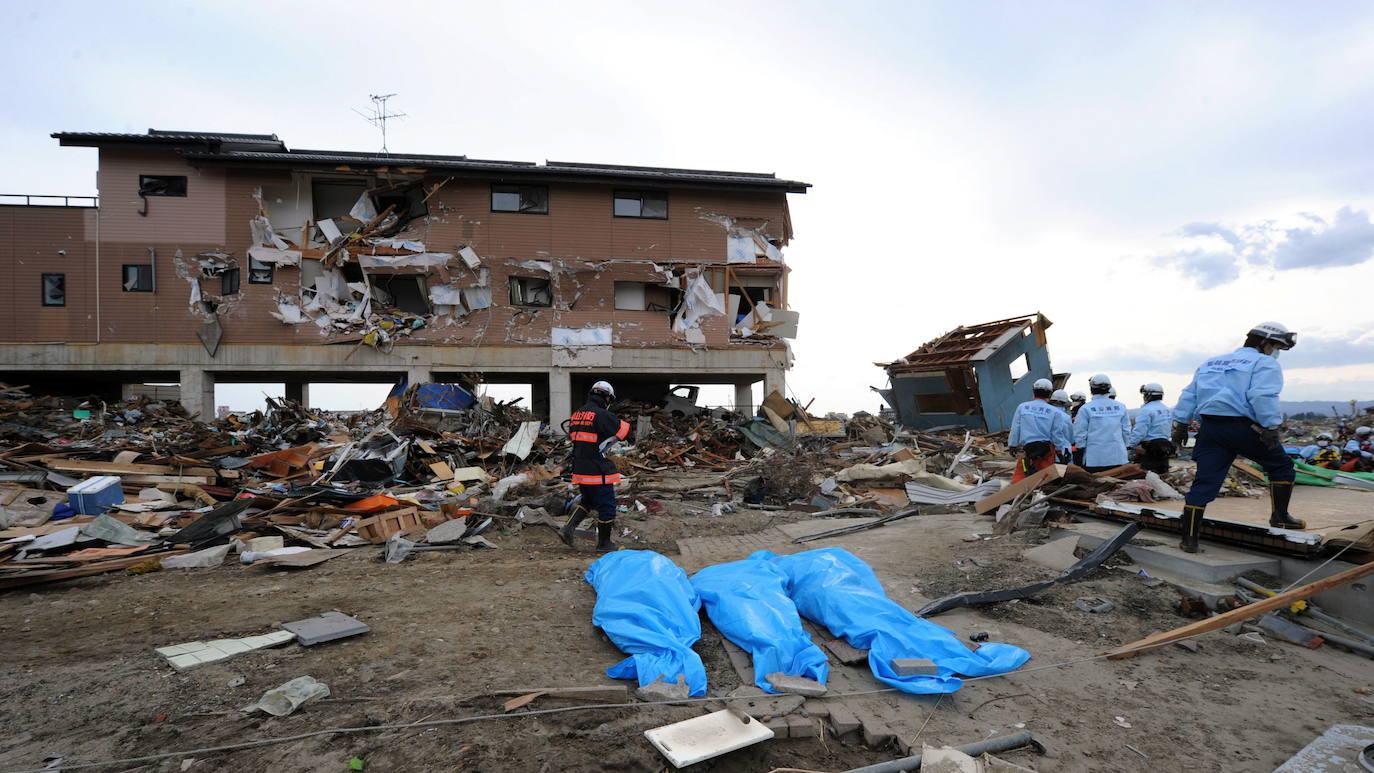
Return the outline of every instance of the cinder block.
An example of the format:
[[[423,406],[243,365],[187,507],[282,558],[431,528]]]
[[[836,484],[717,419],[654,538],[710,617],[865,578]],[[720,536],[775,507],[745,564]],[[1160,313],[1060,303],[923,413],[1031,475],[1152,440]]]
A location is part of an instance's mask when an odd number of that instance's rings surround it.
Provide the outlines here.
[[[843,705],[836,704],[829,707],[829,720],[835,736],[841,736],[859,729],[861,724],[856,715]]]
[[[917,675],[928,676],[938,676],[938,667],[932,660],[921,658],[911,658],[901,659],[895,658],[890,660],[890,665],[898,676],[913,676]]]

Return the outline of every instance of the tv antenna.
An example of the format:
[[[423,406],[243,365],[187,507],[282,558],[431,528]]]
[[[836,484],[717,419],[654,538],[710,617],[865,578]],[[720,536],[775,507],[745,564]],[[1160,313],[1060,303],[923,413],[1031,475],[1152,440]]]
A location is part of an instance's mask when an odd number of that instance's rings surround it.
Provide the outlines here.
[[[353,110],[380,130],[382,140],[381,153],[388,153],[387,140],[387,120],[407,117],[405,113],[388,113],[386,102],[392,97],[397,96],[396,93],[380,95],[368,95],[373,104],[370,114],[357,109]]]

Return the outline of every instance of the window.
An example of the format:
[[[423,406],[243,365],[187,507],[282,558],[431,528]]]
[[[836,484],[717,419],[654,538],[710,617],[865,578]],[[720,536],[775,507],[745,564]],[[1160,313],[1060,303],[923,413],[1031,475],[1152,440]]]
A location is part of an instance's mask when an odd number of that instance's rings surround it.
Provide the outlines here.
[[[338,219],[348,216],[353,207],[366,190],[366,182],[362,180],[324,179],[311,179],[312,209],[315,223],[327,219]],[[357,229],[358,225],[345,222],[335,223],[342,230],[349,226]]]
[[[517,306],[550,307],[552,303],[552,298],[550,282],[546,279],[522,277],[509,277],[510,305]]]
[[[65,274],[59,273],[44,273],[41,278],[42,286],[42,306],[65,306]]]
[[[1030,365],[1029,354],[1018,356],[1010,365],[1010,376],[1013,382],[1018,381],[1029,373],[1030,369]]]
[[[377,303],[408,313],[423,316],[432,312],[428,299],[426,279],[423,275],[395,275],[370,273],[372,296]]]
[[[249,284],[272,284],[274,277],[274,264],[259,261],[250,257],[249,260]]]
[[[667,219],[668,215],[667,194],[663,192],[647,191],[615,191],[613,211],[616,217],[624,217],[654,219]]]
[[[626,282],[616,281],[614,285],[614,310],[627,310],[642,311],[646,309],[646,283],[640,282]]]
[[[238,294],[240,290],[240,269],[236,267],[225,269],[220,273],[221,285],[220,295],[225,296]]]
[[[152,264],[124,264],[123,269],[123,290],[127,292],[153,292],[154,286]]]
[[[183,197],[187,196],[187,176],[139,175],[139,196],[154,196]]]
[[[518,185],[493,185],[492,187],[491,208],[493,212],[514,212],[532,214],[548,214],[548,186]]]

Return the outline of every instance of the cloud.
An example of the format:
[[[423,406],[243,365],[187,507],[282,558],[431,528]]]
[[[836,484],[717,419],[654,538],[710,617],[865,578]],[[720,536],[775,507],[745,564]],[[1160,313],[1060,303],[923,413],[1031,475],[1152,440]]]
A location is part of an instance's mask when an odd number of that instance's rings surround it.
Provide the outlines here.
[[[1186,349],[1159,351],[1149,351],[1127,346],[1114,349],[1092,359],[1093,367],[1110,373],[1115,370],[1150,371],[1173,373],[1190,373],[1206,359],[1239,348],[1243,341],[1246,329],[1237,329],[1233,347],[1228,348],[1224,345],[1218,350]],[[1285,370],[1303,368],[1328,368],[1374,363],[1374,336],[1365,335],[1357,338],[1328,336],[1304,336],[1299,329],[1297,346],[1281,355],[1280,362]]]
[[[1299,224],[1282,229],[1272,219],[1234,226],[1213,222],[1191,222],[1181,227],[1175,234],[1183,239],[1182,244],[1167,252],[1156,255],[1154,261],[1157,265],[1170,267],[1196,280],[1200,288],[1209,289],[1239,279],[1244,263],[1258,268],[1280,271],[1308,268],[1326,268],[1357,265],[1374,258],[1374,225],[1367,210],[1356,210],[1348,206],[1340,208],[1331,222],[1313,213],[1298,213],[1294,218]]]

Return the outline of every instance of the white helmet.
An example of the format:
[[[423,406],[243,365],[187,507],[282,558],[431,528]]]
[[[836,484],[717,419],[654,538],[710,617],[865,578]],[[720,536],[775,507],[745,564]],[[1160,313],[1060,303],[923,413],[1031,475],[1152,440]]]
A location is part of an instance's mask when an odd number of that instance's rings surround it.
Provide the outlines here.
[[[1033,391],[1038,392],[1042,391],[1049,392],[1054,389],[1052,382],[1049,379],[1041,378],[1033,382],[1032,387]]]
[[[1089,382],[1090,386],[1111,386],[1111,379],[1105,374],[1098,373],[1090,377]]]
[[[1140,386],[1140,393],[1147,396],[1156,395],[1162,397],[1164,392],[1162,385],[1156,382],[1151,382]]]
[[[1084,393],[1080,391],[1075,391],[1071,396],[1071,400],[1075,402],[1082,402],[1086,401],[1087,397]]]
[[[591,391],[593,393],[602,393],[613,399],[615,398],[615,393],[613,388],[609,382],[603,380],[597,382],[592,386]]]
[[[1287,350],[1293,348],[1296,342],[1296,333],[1289,331],[1287,327],[1280,323],[1271,321],[1260,323],[1248,331],[1248,336],[1256,336],[1262,339],[1277,344],[1280,349]]]
[[[1362,437],[1366,437],[1370,435],[1374,432],[1369,426],[1361,426],[1356,428],[1355,435]]]
[[[1068,405],[1070,402],[1070,398],[1067,392],[1063,389],[1059,389],[1054,391],[1049,399],[1049,402],[1059,405]]]
[[[1117,396],[1117,391],[1114,386],[1108,389],[1107,396],[1110,398],[1115,399]]]

